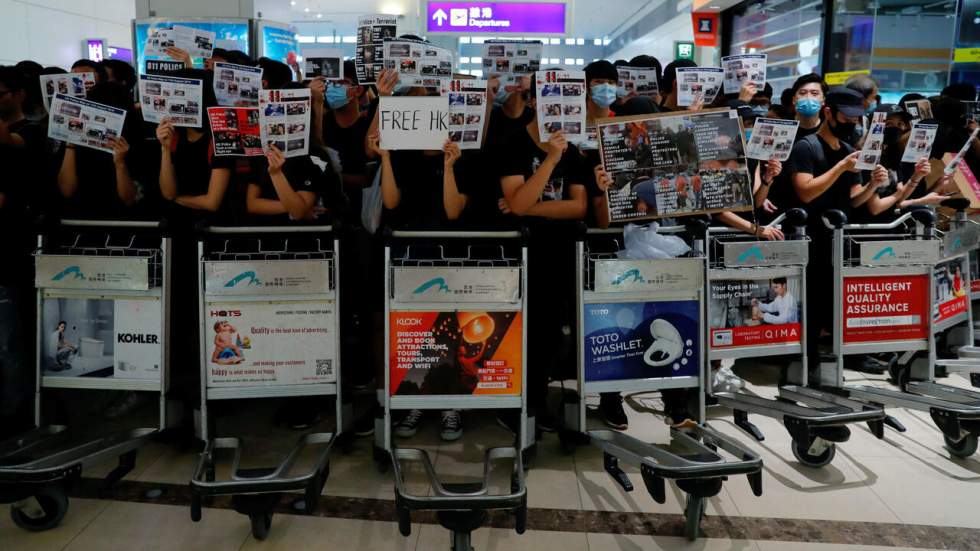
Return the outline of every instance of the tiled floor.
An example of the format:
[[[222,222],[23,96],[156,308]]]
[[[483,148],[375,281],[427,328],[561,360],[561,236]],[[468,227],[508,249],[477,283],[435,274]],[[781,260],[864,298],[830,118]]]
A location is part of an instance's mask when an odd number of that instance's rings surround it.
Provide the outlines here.
[[[473,546],[478,550],[642,551],[660,549],[775,551],[820,551],[927,548],[980,549],[980,455],[964,460],[950,458],[927,413],[893,411],[909,429],[904,435],[886,428],[886,438],[878,441],[865,426],[853,426],[851,441],[840,445],[834,462],[821,470],[800,466],[792,456],[788,433],[777,420],[751,416],[767,438],[759,443],[734,426],[728,409],[709,408],[709,425],[760,453],[764,462],[763,497],[754,496],[744,476],[733,476],[708,504],[705,531],[711,536],[692,543],[676,536],[685,495],[669,482],[666,504],[657,504],[647,493],[637,469],[624,465],[636,488],[627,493],[603,471],[601,451],[588,445],[571,454],[562,453],[557,438],[550,433],[539,442],[537,456],[527,474],[530,514],[528,532],[517,536],[506,516],[473,533]],[[290,549],[438,550],[450,548],[449,532],[424,515],[415,517],[410,537],[402,537],[390,511],[394,493],[391,471],[380,473],[372,460],[372,439],[358,439],[348,455],[334,450],[324,493],[336,509],[311,515],[275,514],[269,539],[257,542],[251,535],[247,518],[221,504],[205,509],[201,523],[191,522],[188,508],[181,501],[197,459],[194,452],[156,441],[142,449],[127,484],[144,490],[157,484],[171,494],[157,502],[142,495],[105,499],[73,498],[67,517],[57,529],[31,534],[15,527],[6,513],[0,516],[0,550],[157,550]],[[466,412],[467,433],[461,442],[440,443],[433,417],[412,441],[430,452],[437,471],[462,476],[479,474],[484,445],[506,445],[510,437],[490,416]],[[235,422],[218,430],[247,434],[246,450],[260,450],[262,456],[272,457],[271,450],[287,448],[298,434],[284,429],[256,428],[249,434],[244,427],[257,426],[267,411],[246,408],[235,413]],[[661,408],[657,396],[628,399],[631,430],[647,440],[668,435],[662,420],[644,410]],[[417,470],[409,473],[414,492],[427,493]],[[89,468],[85,478],[97,478],[110,470],[111,464]],[[773,396],[772,387],[749,387],[760,394]],[[942,382],[968,386],[966,381],[955,376]],[[870,377],[865,384],[886,384],[881,377]],[[851,381],[866,377],[851,373]]]

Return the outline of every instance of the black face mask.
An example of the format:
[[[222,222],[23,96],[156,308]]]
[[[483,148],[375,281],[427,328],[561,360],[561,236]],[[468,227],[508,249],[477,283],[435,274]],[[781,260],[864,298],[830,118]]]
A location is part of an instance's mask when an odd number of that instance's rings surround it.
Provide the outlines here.
[[[898,142],[904,132],[902,128],[896,127],[886,127],[883,132],[883,143],[887,146],[891,146]]]
[[[830,132],[838,139],[847,142],[851,139],[857,126],[856,123],[847,123],[841,122],[836,119],[836,114],[835,112],[831,118],[833,124],[830,125]]]

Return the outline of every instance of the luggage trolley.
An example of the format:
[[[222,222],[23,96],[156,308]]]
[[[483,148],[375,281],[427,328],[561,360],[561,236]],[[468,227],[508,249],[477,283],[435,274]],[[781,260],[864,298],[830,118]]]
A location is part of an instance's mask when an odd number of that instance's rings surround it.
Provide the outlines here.
[[[293,503],[294,508],[312,513],[329,474],[329,454],[339,435],[347,431],[349,416],[341,399],[341,379],[339,361],[339,240],[331,226],[299,226],[291,227],[210,227],[198,243],[199,277],[203,287],[199,302],[201,325],[201,434],[206,444],[190,482],[192,520],[200,521],[205,496],[231,495],[234,509],[250,518],[253,536],[260,541],[268,537],[273,511],[285,492],[304,491],[303,498]],[[244,440],[236,437],[216,437],[211,408],[214,401],[265,398],[292,398],[307,396],[335,396],[336,429],[334,433],[318,432],[303,435],[276,467],[243,468]],[[221,454],[232,455],[230,468],[218,459]],[[227,477],[216,479],[216,472],[227,472]]]
[[[846,442],[851,435],[847,424],[866,422],[876,436],[883,437],[883,409],[808,387],[808,367],[806,349],[806,270],[809,241],[805,235],[806,213],[800,209],[792,209],[775,219],[770,225],[783,227],[788,238],[784,241],[763,241],[727,228],[708,228],[708,278],[709,359],[714,360],[799,355],[801,361],[792,363],[784,369],[776,400],[741,391],[713,393],[718,403],[732,409],[735,424],[757,440],[765,440],[762,431],[748,419],[749,412],[781,420],[792,438],[792,453],[801,464],[816,468],[829,464],[836,454],[836,443]],[[778,288],[773,300],[766,303],[771,288]]]
[[[167,348],[170,276],[170,239],[162,235],[160,222],[62,220],[57,228],[39,235],[35,255],[35,278],[37,313],[35,417],[36,429],[0,444],[0,502],[12,503],[11,516],[16,525],[30,531],[43,531],[57,526],[68,510],[67,489],[80,478],[84,469],[117,456],[118,464],[103,480],[107,489],[134,468],[137,450],[159,431],[167,427],[168,352]],[[117,428],[111,433],[79,426],[42,425],[42,389],[137,391],[157,393],[159,401],[159,419],[157,427]]]
[[[471,532],[483,524],[489,510],[508,510],[514,513],[517,534],[524,533],[527,515],[527,494],[524,478],[525,454],[534,443],[533,420],[528,418],[526,398],[526,246],[521,232],[424,232],[390,231],[385,249],[385,354],[388,364],[385,374],[384,419],[376,431],[383,439],[384,451],[390,454],[395,480],[395,505],[401,534],[410,536],[412,511],[435,511],[440,524],[452,532],[453,551],[470,551]],[[483,480],[475,483],[442,483],[426,450],[396,447],[392,441],[392,413],[396,410],[425,409],[495,409],[499,408],[520,409],[520,419],[514,447],[487,448],[484,459]],[[405,473],[410,466],[422,467],[432,494],[423,496],[407,487]],[[509,478],[509,491],[492,493],[491,476],[505,471]]]
[[[964,458],[975,452],[980,431],[980,393],[935,383],[936,351],[936,334],[959,324],[970,323],[966,295],[949,299],[936,293],[937,273],[952,265],[960,265],[963,277],[968,278],[965,266],[967,250],[954,251],[942,248],[943,243],[934,233],[935,214],[928,210],[913,210],[889,224],[848,225],[842,214],[834,224],[825,217],[824,222],[834,229],[833,251],[835,276],[834,313],[836,330],[833,336],[834,362],[820,363],[820,377],[824,384],[842,389],[850,398],[873,404],[928,412],[943,435],[950,453]],[[843,385],[843,358],[846,354],[897,352],[903,354],[891,372],[901,390],[896,390],[860,385]],[[904,432],[900,423],[893,421],[889,425]],[[905,228],[908,233],[894,233]]]
[[[746,474],[754,495],[762,495],[762,461],[758,455],[704,424],[704,256],[701,249],[704,222],[694,221],[695,246],[689,256],[662,260],[622,260],[616,254],[624,248],[623,229],[588,230],[576,245],[576,266],[578,347],[577,392],[564,397],[566,432],[559,433],[564,448],[569,449],[580,433],[588,437],[591,443],[602,450],[604,470],[627,492],[634,490],[631,480],[619,466],[620,460],[639,468],[648,493],[659,503],[666,503],[665,479],[671,479],[686,494],[684,534],[692,541],[698,537],[707,499],[718,494],[728,476]],[[585,397],[605,392],[645,393],[669,389],[695,389],[697,399],[687,407],[699,422],[681,429],[671,428],[668,442],[647,442],[622,431],[588,428]],[[680,234],[686,230],[683,226],[658,228],[658,234]]]

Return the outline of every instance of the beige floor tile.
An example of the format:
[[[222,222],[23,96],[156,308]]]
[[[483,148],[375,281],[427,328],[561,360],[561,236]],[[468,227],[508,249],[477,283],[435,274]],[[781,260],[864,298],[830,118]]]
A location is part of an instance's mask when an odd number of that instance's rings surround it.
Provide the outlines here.
[[[808,542],[759,541],[756,543],[761,551],[925,551],[926,548],[893,547],[887,546],[863,545],[835,544],[827,544]]]
[[[300,549],[312,551],[321,550],[351,550],[406,551],[415,550],[420,531],[418,525],[413,525],[412,534],[406,538],[400,534],[396,523],[286,515],[273,516],[273,521],[268,538],[264,541],[257,541],[250,535],[242,547],[243,551],[253,550],[274,551],[294,551]]]
[[[67,514],[57,528],[42,532],[28,532],[16,526],[11,519],[8,505],[0,506],[0,547],[10,550],[24,551],[61,549],[80,533],[108,506],[110,502],[84,499],[70,499]]]
[[[926,460],[896,457],[879,459],[873,467],[879,479],[871,488],[904,523],[980,528],[980,471],[980,462],[975,459],[953,461],[937,457],[933,460]]]
[[[639,535],[595,534],[589,533],[588,540],[590,551],[669,551],[679,550],[702,551],[759,551],[755,542],[742,540],[710,539],[701,539],[691,542],[684,538],[674,537],[655,537]]]
[[[587,551],[589,548],[586,533],[539,531],[528,530],[520,536],[513,529],[481,528],[472,533],[472,546],[479,551],[536,551],[549,550],[572,551]],[[421,551],[439,551],[450,548],[450,532],[440,525],[423,525],[420,532],[417,549]]]

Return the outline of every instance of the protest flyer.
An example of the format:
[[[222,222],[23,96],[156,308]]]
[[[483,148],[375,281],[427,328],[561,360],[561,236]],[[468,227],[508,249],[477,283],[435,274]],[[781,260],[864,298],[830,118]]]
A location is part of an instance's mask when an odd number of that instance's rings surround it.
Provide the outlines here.
[[[262,86],[262,68],[218,62],[214,64],[214,73],[213,88],[219,105],[233,107],[253,107],[258,105],[259,93]]]
[[[617,68],[619,85],[624,90],[628,96],[654,96],[659,94],[659,87],[657,76],[656,69],[652,68],[639,68],[622,66]]]
[[[328,80],[341,80],[344,78],[343,69],[343,51],[339,49],[313,48],[307,49],[303,48],[304,76],[305,79],[310,79],[322,77]]]
[[[741,124],[735,111],[726,109],[713,109],[696,112],[670,113],[601,119],[597,122],[601,160],[603,167],[614,181],[607,191],[610,220],[615,222],[710,213],[724,211],[746,211],[752,209],[752,194],[743,148]]]
[[[442,148],[449,135],[450,112],[447,97],[425,96],[381,96],[378,108],[378,127],[381,137],[380,144],[383,149],[392,150],[437,150]]]
[[[80,146],[88,147],[111,153],[112,149],[108,140],[120,138],[126,116],[125,110],[79,98],[56,93],[50,105],[49,118],[48,137],[57,140]]]
[[[397,16],[391,15],[371,15],[359,17],[358,23],[355,52],[355,64],[358,80],[361,85],[374,84],[384,66],[383,61],[384,38],[395,38],[396,34]]]
[[[722,349],[746,346],[765,346],[801,343],[801,283],[798,274],[768,278],[749,278],[734,280],[714,280],[710,282],[709,297],[709,320],[710,326],[709,341],[711,349]]]
[[[528,76],[540,70],[543,45],[541,41],[537,40],[520,41],[516,40],[486,40],[483,45],[482,67],[485,75],[498,75],[501,87],[517,85],[521,76]]]
[[[309,139],[311,115],[311,95],[309,89],[261,90],[259,109],[260,136],[263,150],[267,150],[274,144],[287,158],[306,155],[309,151]]]
[[[211,127],[215,156],[259,156],[263,154],[258,108],[232,107],[211,107],[207,110]]]
[[[185,68],[183,61],[165,60],[149,60],[145,60],[146,74],[155,75],[167,75],[181,70]]]
[[[149,33],[145,45],[145,55],[161,57],[166,55],[166,49],[175,47],[184,50],[193,58],[212,58],[216,34],[217,33],[174,24],[172,28],[155,28]]]
[[[442,95],[448,96],[450,117],[449,126],[449,139],[459,144],[460,149],[479,149],[482,143],[487,114],[487,80],[459,79],[454,79],[444,82]]]
[[[928,318],[930,310],[929,275],[887,275],[883,276],[848,276],[844,278],[843,315],[844,343],[850,344],[854,343],[927,339],[928,333]]]
[[[517,395],[521,394],[522,368],[522,317],[520,312],[433,311],[417,312],[398,311],[389,313],[390,356],[388,365],[391,395]]]
[[[921,100],[906,101],[904,104],[905,110],[915,119],[934,119],[930,100],[926,99],[919,99]]]
[[[980,102],[976,101],[965,101],[961,100],[965,107],[966,115],[967,119],[975,121],[980,122]]]
[[[722,57],[721,62],[724,73],[724,94],[737,94],[746,81],[754,83],[757,91],[762,91],[765,85],[766,78],[767,54],[742,54]]]
[[[867,137],[861,150],[855,167],[860,170],[872,170],[879,164],[882,152],[884,136],[885,121],[887,114],[883,112],[874,112],[866,133]]]
[[[980,131],[980,128],[975,128],[962,147],[950,162],[945,165],[944,170],[944,175],[952,174],[960,164],[970,147],[973,141],[977,136]]]
[[[705,106],[713,102],[722,85],[724,70],[720,68],[683,67],[676,70],[676,79],[678,94],[678,106],[691,106],[699,97]]]
[[[537,108],[537,119],[541,143],[548,141],[552,133],[563,131],[568,143],[579,143],[586,141],[585,76],[584,71],[537,71],[536,76]]]
[[[189,79],[165,76],[139,75],[139,93],[142,106],[140,110],[145,121],[153,123],[159,123],[163,117],[170,117],[175,127],[179,126],[200,128],[202,124],[202,103],[203,81],[198,79]]]
[[[86,97],[87,92],[95,83],[95,75],[92,71],[83,73],[68,73],[48,75],[40,75],[40,81],[41,93],[44,103],[45,109],[50,111],[50,104],[53,97],[57,92],[68,96],[80,98]]]
[[[763,118],[757,118],[749,141],[746,147],[746,157],[763,161],[767,161],[772,159],[784,162],[789,158],[799,126],[799,121]]]
[[[938,124],[934,124],[919,122],[915,122],[912,127],[908,141],[902,157],[901,162],[914,163],[918,161],[921,157],[930,157],[932,146],[938,130]]]
[[[933,322],[940,322],[965,315],[969,304],[967,279],[969,272],[966,256],[957,256],[937,264],[933,267]]]
[[[441,82],[452,78],[454,57],[453,52],[447,49],[438,47],[423,41],[417,40],[386,38],[383,42],[383,56],[385,68],[397,72],[399,76],[398,81],[400,85],[409,86],[423,86],[437,89],[441,88]]]

